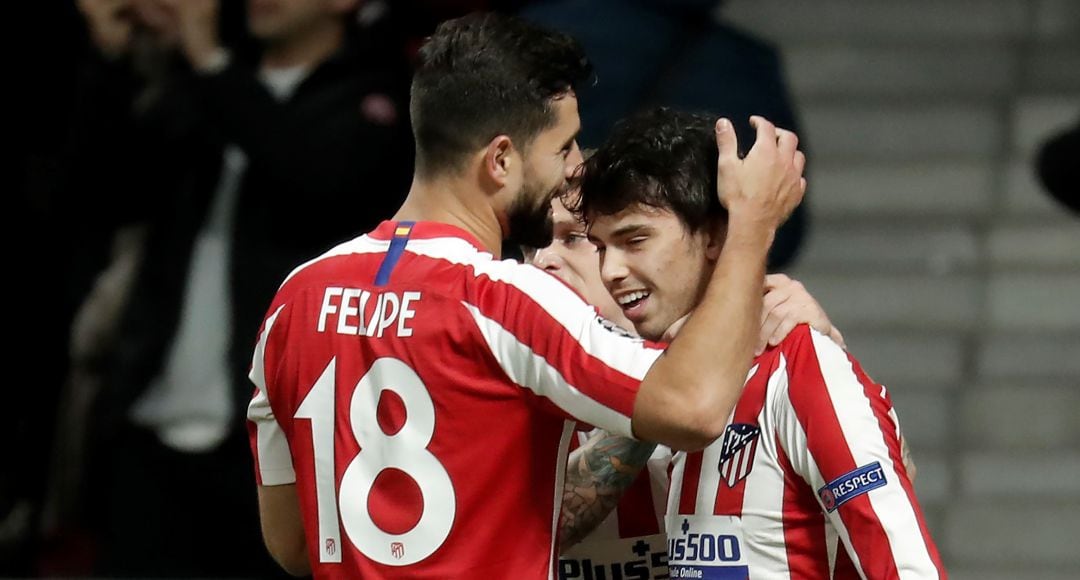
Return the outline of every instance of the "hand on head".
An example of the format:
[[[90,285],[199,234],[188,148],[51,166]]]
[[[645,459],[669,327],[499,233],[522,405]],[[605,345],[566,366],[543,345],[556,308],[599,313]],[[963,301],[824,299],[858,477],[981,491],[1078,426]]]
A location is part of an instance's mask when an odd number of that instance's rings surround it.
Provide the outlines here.
[[[802,176],[805,165],[805,156],[798,148],[798,138],[793,132],[777,128],[763,117],[755,116],[750,119],[757,132],[755,143],[745,158],[739,159],[737,136],[730,121],[722,118],[716,124],[716,139],[719,150],[718,165],[718,194],[721,202],[728,210],[732,224],[752,223],[772,234],[787,218],[801,201],[806,189],[806,180]]]

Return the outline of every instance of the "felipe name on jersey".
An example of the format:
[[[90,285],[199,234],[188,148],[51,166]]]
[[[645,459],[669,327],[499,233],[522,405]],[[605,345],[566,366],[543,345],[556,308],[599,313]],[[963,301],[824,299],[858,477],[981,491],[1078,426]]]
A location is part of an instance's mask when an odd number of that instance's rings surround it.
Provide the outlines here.
[[[366,336],[380,338],[388,331],[399,338],[412,336],[413,329],[408,326],[408,321],[416,315],[414,303],[421,299],[421,292],[404,292],[399,294],[393,292],[373,293],[361,288],[326,287],[317,323],[317,329],[319,333],[327,332],[328,327],[339,334]]]

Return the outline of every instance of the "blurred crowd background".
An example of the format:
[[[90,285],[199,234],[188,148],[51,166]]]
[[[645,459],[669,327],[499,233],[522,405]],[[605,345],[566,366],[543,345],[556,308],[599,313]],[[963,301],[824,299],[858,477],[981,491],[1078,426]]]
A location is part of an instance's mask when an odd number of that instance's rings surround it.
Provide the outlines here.
[[[659,104],[732,117],[744,143],[752,142],[746,117],[757,113],[799,133],[809,159],[807,200],[778,237],[769,268],[800,278],[843,330],[850,348],[877,380],[889,385],[920,470],[916,488],[953,578],[1077,578],[1080,569],[1080,299],[1080,4],[1074,0],[728,0],[46,0],[22,4],[14,57],[16,172],[12,281],[13,401],[4,426],[5,461],[0,469],[0,577],[281,577],[262,546],[243,413],[252,389],[245,378],[257,327],[278,284],[295,265],[388,219],[407,192],[413,166],[407,90],[417,48],[440,21],[475,10],[503,10],[567,32],[580,39],[596,68],[595,81],[581,91],[582,147],[598,145],[616,120],[640,108]]]

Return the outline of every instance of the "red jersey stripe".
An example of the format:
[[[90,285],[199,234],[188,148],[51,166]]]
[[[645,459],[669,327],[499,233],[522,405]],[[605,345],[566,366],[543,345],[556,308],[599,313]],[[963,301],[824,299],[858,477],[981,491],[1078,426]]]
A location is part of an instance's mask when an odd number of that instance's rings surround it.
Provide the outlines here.
[[[656,534],[660,532],[651,486],[649,470],[643,469],[626,491],[617,507],[618,527],[620,538],[629,538]]]
[[[829,578],[828,561],[813,555],[827,553],[825,533],[825,519],[814,497],[814,493],[806,483],[804,479],[795,472],[777,437],[776,439],[777,457],[784,476],[783,516],[784,542],[787,553],[787,560],[791,578]]]
[[[826,482],[862,467],[856,463],[835,412],[835,406],[818,364],[800,364],[794,359],[788,366],[790,383],[798,386],[788,391],[792,406],[810,445],[810,452]],[[873,570],[872,578],[895,577],[899,575],[889,540],[867,494],[863,494],[850,500],[840,508],[840,516],[848,530],[861,530],[856,534],[851,534],[850,540],[856,551],[864,571]],[[811,341],[809,334],[799,333],[799,341]],[[812,349],[814,345],[803,343],[803,347]]]
[[[764,406],[771,373],[770,359],[776,357],[771,353],[755,360],[755,366],[751,369],[750,377],[734,410],[731,423],[750,424],[760,427],[759,416]],[[733,487],[729,487],[726,481],[719,482],[712,513],[719,515],[742,515],[747,478],[743,478]],[[740,465],[735,466],[735,469],[750,471],[744,463],[755,461],[757,457],[756,453],[742,453],[739,459]],[[710,466],[711,469],[719,466]],[[723,443],[722,438],[719,444]]]

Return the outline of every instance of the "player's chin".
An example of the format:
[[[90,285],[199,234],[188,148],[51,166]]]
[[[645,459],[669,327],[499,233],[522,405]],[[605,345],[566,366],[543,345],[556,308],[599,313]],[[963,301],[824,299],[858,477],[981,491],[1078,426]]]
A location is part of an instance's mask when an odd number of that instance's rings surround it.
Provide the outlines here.
[[[635,329],[640,336],[652,341],[665,341],[665,335],[675,321],[670,321],[655,311],[646,310],[638,313],[632,318],[628,317],[633,324]],[[669,337],[666,341],[670,341]]]
[[[636,320],[627,317],[632,323],[637,334],[642,337],[652,341],[659,341],[666,329],[647,316],[638,316]]]

